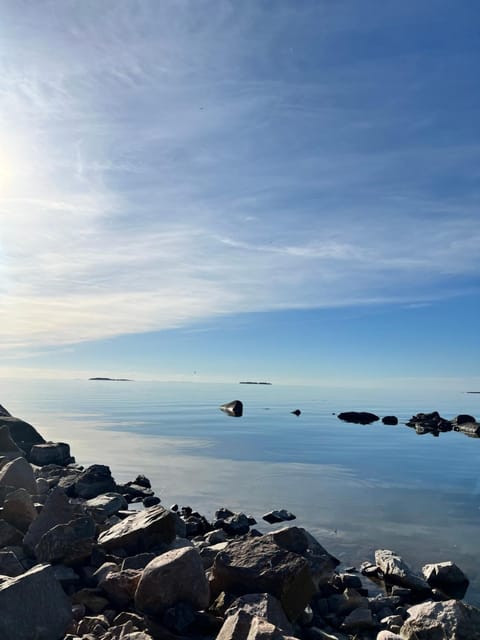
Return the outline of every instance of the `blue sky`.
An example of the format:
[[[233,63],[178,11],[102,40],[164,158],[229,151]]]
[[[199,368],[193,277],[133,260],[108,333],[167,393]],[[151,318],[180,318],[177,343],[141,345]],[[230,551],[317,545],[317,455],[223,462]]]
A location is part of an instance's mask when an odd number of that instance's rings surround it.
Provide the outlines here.
[[[115,375],[163,379],[234,380],[247,377],[299,382],[404,380],[444,380],[447,384],[480,385],[478,328],[480,278],[479,9],[478,2],[302,1],[47,1],[0,0],[0,376]]]

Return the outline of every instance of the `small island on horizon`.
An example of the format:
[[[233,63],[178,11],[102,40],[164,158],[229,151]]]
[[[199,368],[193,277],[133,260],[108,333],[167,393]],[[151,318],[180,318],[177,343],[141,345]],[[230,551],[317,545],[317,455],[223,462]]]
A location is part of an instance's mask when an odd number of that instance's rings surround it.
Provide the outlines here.
[[[133,381],[132,379],[122,378],[99,377],[92,377],[88,379],[90,380],[97,381]]]
[[[265,385],[272,385],[272,383],[270,382],[262,381],[256,382],[258,381],[240,381],[239,384],[246,384]]]

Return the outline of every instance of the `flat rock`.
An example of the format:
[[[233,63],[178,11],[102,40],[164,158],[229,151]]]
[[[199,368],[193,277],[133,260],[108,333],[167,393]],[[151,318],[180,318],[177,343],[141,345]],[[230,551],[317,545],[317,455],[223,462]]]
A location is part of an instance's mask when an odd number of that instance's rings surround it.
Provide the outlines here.
[[[390,583],[394,584],[427,594],[430,592],[430,587],[424,578],[412,571],[402,558],[390,550],[377,550],[375,553],[375,561],[377,566],[383,574],[385,580]]]
[[[71,603],[54,575],[52,568],[48,565],[38,565],[20,576],[7,579],[0,584],[0,638],[7,640],[57,640],[63,637],[72,618]]]
[[[30,526],[24,539],[24,543],[30,551],[33,551],[43,535],[55,526],[59,524],[65,524],[71,521],[77,515],[81,515],[81,507],[71,504],[63,489],[56,487],[49,495],[40,513]]]
[[[0,485],[15,487],[17,489],[23,488],[30,494],[36,494],[36,482],[33,470],[31,466],[24,457],[19,457],[12,460],[0,469]]]
[[[293,621],[302,613],[316,589],[314,585],[307,560],[301,556],[281,548],[269,537],[263,536],[240,541],[232,541],[225,550],[217,554],[212,569],[212,587],[215,594],[224,591],[239,595],[268,592],[279,599],[289,619]]]
[[[188,547],[166,552],[156,558],[144,568],[135,596],[135,607],[142,612],[152,615],[158,615],[180,602],[190,603],[196,609],[203,609],[208,606],[210,594],[209,586],[200,556],[194,548]]]
[[[457,600],[450,600],[443,602],[427,602],[408,608],[409,616],[401,628],[400,635],[404,640],[480,640],[480,610],[474,607]]]
[[[146,552],[159,545],[171,543],[175,538],[176,533],[175,514],[158,505],[131,515],[101,534],[98,539],[99,544],[109,551],[121,548],[132,554]]]

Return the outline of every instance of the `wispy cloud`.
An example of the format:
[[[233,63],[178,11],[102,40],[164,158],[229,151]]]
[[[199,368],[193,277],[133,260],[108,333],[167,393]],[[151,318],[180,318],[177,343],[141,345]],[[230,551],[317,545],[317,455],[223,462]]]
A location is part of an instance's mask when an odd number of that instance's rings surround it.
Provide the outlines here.
[[[363,12],[359,23],[356,3],[283,4],[273,14],[256,3],[67,3],[6,3],[0,34],[0,342],[4,350],[63,344],[182,326],[224,314],[308,307],[324,307],[391,302],[418,304],[469,289],[479,272],[478,166],[480,147],[465,128],[470,112],[467,99],[458,101],[456,114],[447,101],[432,110],[429,92],[439,91],[434,69],[436,53],[420,52],[427,71],[418,73],[418,51],[393,51],[388,58],[368,45],[362,59],[360,41],[377,28],[388,29],[391,13]],[[464,51],[445,52],[445,63],[467,87]],[[413,18],[411,10],[390,8],[406,29]]]

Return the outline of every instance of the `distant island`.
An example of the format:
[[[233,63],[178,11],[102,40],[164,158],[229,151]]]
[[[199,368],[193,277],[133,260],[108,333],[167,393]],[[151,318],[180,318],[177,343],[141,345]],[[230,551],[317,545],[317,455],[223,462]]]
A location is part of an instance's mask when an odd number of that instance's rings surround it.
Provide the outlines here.
[[[269,382],[261,381],[260,382],[254,381],[240,381],[239,385],[240,384],[247,384],[266,385],[270,385],[273,383]]]
[[[92,377],[88,379],[90,380],[99,381],[132,381],[134,380],[123,378],[119,378],[99,377]]]
[[[468,391],[465,393],[470,394],[480,394],[480,391]]]

